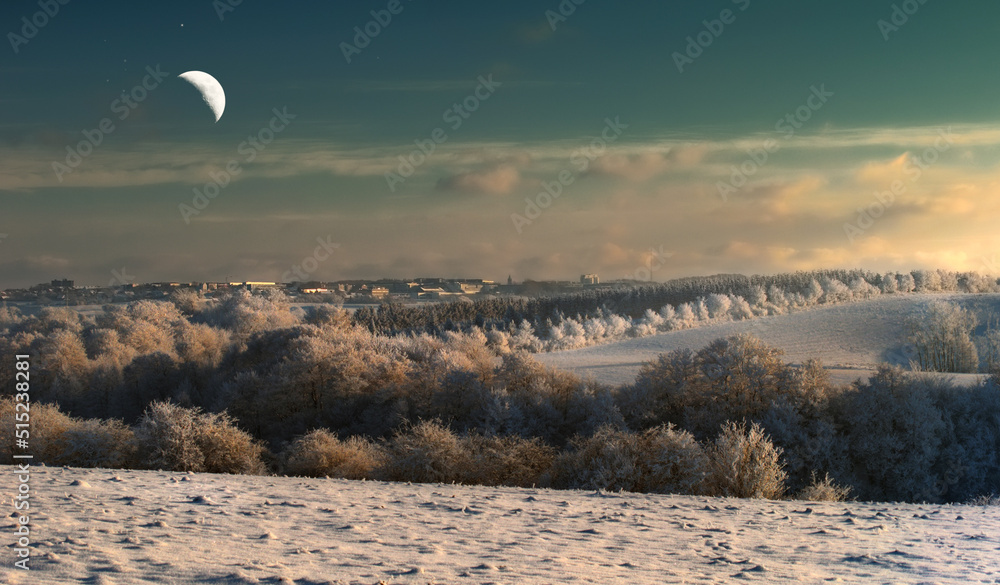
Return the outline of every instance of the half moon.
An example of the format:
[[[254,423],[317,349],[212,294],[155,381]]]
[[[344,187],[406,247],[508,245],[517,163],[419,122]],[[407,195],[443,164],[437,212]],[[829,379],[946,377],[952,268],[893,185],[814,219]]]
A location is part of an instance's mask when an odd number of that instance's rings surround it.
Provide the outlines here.
[[[221,118],[225,109],[226,99],[224,91],[220,83],[212,76],[206,73],[199,71],[189,71],[179,75],[178,77],[190,83],[200,92],[205,103],[209,106],[213,113],[217,123]]]

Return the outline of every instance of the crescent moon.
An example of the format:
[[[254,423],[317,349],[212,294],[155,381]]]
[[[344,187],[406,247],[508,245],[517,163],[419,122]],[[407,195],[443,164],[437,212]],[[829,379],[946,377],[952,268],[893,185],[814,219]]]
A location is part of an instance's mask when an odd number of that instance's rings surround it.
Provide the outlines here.
[[[224,91],[220,83],[212,76],[206,73],[199,71],[189,71],[179,75],[178,77],[188,82],[198,89],[201,94],[204,101],[212,111],[215,117],[217,123],[221,118],[225,109],[226,99]]]

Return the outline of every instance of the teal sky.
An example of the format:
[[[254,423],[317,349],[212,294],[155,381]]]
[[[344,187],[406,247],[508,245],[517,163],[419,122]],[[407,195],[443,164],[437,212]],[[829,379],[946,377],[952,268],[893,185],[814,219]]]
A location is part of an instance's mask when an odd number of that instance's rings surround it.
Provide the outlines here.
[[[848,267],[894,270],[933,267],[997,272],[1000,165],[999,5],[994,2],[820,2],[743,0],[614,3],[600,0],[485,3],[423,0],[285,3],[247,0],[222,13],[226,1],[43,3],[8,1],[0,9],[6,41],[0,61],[0,287],[22,286],[63,277],[101,286],[123,275],[136,280],[279,280],[310,257],[311,278],[453,276],[526,279],[571,278],[594,271],[607,280],[628,276],[661,280],[684,275]],[[175,76],[189,70],[208,72],[226,89],[226,110],[217,124],[194,89]],[[403,182],[386,177],[436,132],[440,142]],[[114,127],[69,173],[67,157],[106,117]],[[343,50],[366,25],[379,32],[347,61]],[[200,210],[195,192],[216,180],[227,184]],[[140,90],[148,67],[169,74],[150,91]],[[121,94],[145,95],[121,120]],[[369,24],[375,11],[397,10],[386,26]],[[677,60],[699,36],[705,46],[690,52],[679,72]],[[474,112],[445,112],[467,99]],[[268,139],[281,128],[263,148],[252,147],[248,137]],[[224,180],[227,163],[240,172]],[[318,239],[338,246],[317,251]],[[272,123],[276,109],[291,115]]]

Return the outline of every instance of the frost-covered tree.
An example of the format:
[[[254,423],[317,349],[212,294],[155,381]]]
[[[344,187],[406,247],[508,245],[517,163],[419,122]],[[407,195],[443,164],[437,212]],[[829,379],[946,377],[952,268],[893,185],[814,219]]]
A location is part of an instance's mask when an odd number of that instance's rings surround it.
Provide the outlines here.
[[[882,294],[893,294],[899,291],[897,276],[894,272],[887,272],[882,277],[880,287]]]
[[[709,318],[714,319],[721,319],[729,316],[729,312],[732,306],[732,301],[728,295],[722,295],[713,293],[707,297],[706,304]]]
[[[945,302],[934,302],[929,305],[925,314],[919,317],[910,319],[907,325],[909,332],[909,342],[916,348],[918,362],[922,368],[932,371],[943,372],[978,372],[979,360],[976,347],[971,336],[978,321],[973,313],[954,304]]]
[[[912,273],[905,273],[897,275],[899,293],[905,293],[916,292],[916,282]]]
[[[842,397],[840,426],[846,429],[852,468],[859,497],[872,500],[939,501],[943,496],[937,484],[933,470],[939,456],[943,435],[946,429],[942,413],[935,404],[927,388],[917,384],[912,376],[896,368],[883,365],[867,383],[859,384]]]

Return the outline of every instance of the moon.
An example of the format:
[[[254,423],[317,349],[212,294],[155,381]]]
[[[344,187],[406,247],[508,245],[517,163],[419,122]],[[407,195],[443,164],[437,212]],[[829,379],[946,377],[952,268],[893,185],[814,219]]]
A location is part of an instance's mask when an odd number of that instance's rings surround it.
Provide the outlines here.
[[[220,83],[212,76],[206,73],[199,71],[188,71],[177,76],[193,85],[201,94],[204,101],[212,111],[215,117],[217,123],[221,118],[225,109],[226,99],[224,90]]]

